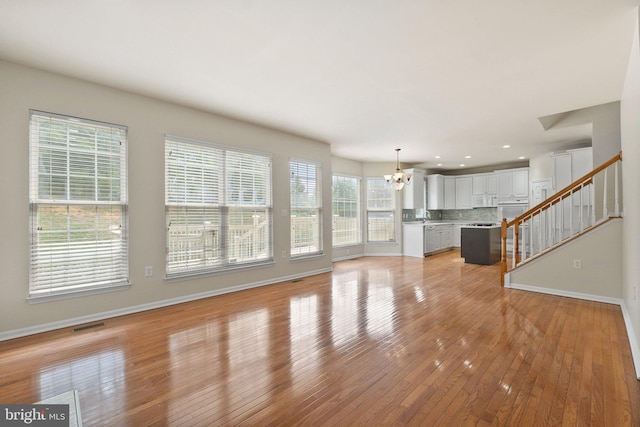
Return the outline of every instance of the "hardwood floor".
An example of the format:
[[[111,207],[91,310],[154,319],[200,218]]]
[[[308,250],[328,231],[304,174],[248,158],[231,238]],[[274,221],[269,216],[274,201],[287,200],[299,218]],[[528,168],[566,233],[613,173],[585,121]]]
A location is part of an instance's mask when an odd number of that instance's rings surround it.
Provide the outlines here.
[[[0,343],[0,403],[31,403],[74,389],[79,390],[84,426],[330,425],[527,426],[565,425],[582,426],[640,426],[640,386],[636,379],[621,311],[618,306],[500,288],[498,266],[467,265],[455,251],[427,258],[375,257],[334,263],[334,272],[103,321],[105,325],[78,332],[61,330]]]

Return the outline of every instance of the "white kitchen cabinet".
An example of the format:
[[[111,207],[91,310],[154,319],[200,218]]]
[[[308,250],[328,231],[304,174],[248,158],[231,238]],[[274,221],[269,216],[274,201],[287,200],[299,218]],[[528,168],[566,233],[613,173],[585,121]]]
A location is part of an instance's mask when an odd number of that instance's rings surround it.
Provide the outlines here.
[[[403,256],[424,257],[425,253],[425,234],[424,225],[421,223],[408,223],[403,225]]]
[[[453,247],[452,230],[452,225],[444,225],[437,227],[440,236],[440,249],[443,250],[449,249]]]
[[[461,224],[453,224],[452,227],[452,239],[453,241],[452,246],[458,248],[462,247],[461,246],[461,230],[463,225]]]
[[[558,192],[563,188],[567,186],[572,182],[571,165],[571,155],[567,153],[563,153],[561,154],[555,154],[552,156],[553,164],[553,169],[554,173],[553,180],[554,192]]]
[[[449,249],[453,246],[452,231],[452,224],[427,224],[425,227],[425,247],[424,245],[425,254],[430,254]]]
[[[523,168],[521,169],[505,170],[497,171],[498,183],[498,198],[503,200],[514,199],[528,199],[529,195],[529,173],[528,168]]]
[[[593,166],[592,147],[587,148],[571,150],[568,150],[571,156],[571,182],[576,181],[593,170]],[[591,192],[587,187],[581,190],[582,195],[577,195],[574,199],[574,206],[579,206],[581,202],[579,197],[582,197],[582,202],[583,206],[591,204],[590,197],[591,199]]]
[[[519,170],[513,172],[513,184],[512,188],[514,197],[519,198],[528,198],[529,194],[529,175],[528,170]]]
[[[567,151],[571,156],[571,171],[572,181],[578,180],[580,178],[593,170],[593,152],[591,147],[579,149],[569,150]]]
[[[444,176],[444,209],[456,209],[456,176]]]
[[[496,173],[490,173],[485,176],[485,194],[488,195],[493,196],[497,196],[498,194],[498,177]]]
[[[456,209],[469,209],[473,208],[472,191],[473,179],[469,176],[457,176],[456,179]]]
[[[498,194],[499,198],[505,199],[513,196],[513,176],[512,172],[498,172]]]
[[[424,206],[424,201],[425,193],[424,182],[425,170],[415,169],[406,169],[405,173],[412,174],[411,182],[404,187],[403,209],[422,209]]]
[[[472,177],[472,194],[475,196],[484,196],[486,191],[486,174],[474,174]]]
[[[428,189],[427,193],[428,197],[427,205],[427,209],[432,210],[440,210],[444,209],[444,179],[443,175],[435,174],[427,176],[427,185]]]
[[[553,165],[553,179],[554,193],[558,192],[583,176],[593,169],[592,148],[587,146],[587,148],[568,150],[562,153],[555,153],[552,155]],[[590,210],[592,207],[591,193],[589,188],[585,188],[578,192],[574,193],[573,197],[562,201],[562,209],[556,209],[555,223],[558,229],[562,224],[563,233],[569,233],[572,226],[577,227],[581,220],[587,224],[590,224]]]
[[[473,208],[472,195],[472,177],[468,176],[459,176],[455,178],[455,192],[456,202],[455,209],[469,209]]]
[[[470,175],[472,179],[472,207],[493,207],[497,206],[498,186],[498,177],[496,173],[484,173],[480,174],[476,174]]]
[[[439,250],[440,244],[440,240],[438,232],[435,225],[426,225],[424,231],[424,253],[429,254],[433,253]]]

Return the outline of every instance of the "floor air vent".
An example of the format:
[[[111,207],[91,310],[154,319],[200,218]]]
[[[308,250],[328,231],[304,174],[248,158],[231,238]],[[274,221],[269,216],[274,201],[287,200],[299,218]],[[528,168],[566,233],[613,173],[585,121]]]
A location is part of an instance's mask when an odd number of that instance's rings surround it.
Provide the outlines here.
[[[83,331],[85,330],[99,327],[104,326],[104,322],[99,322],[101,323],[97,323],[83,326],[77,327],[73,329],[73,332],[78,332]]]
[[[301,279],[294,279],[290,282],[295,283],[300,282],[304,280],[300,278]]]

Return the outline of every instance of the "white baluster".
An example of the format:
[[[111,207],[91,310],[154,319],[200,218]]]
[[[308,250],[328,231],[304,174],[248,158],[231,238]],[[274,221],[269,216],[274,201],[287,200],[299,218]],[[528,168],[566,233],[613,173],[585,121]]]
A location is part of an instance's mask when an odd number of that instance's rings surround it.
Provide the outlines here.
[[[542,238],[543,233],[542,231],[543,227],[546,223],[543,219],[543,213],[542,209],[540,209],[538,215],[539,219],[539,223],[537,232],[538,236],[538,252],[541,252],[543,247]]]
[[[608,217],[607,200],[607,169],[605,169],[604,172],[604,180],[603,201],[603,219],[609,218]]]
[[[585,225],[584,227],[583,216],[583,194],[584,184],[580,184],[579,203],[579,213],[578,211],[579,219],[578,217],[579,223],[579,232],[580,232],[584,231]]]
[[[615,171],[615,184],[614,182],[615,190],[615,195],[614,193],[615,201],[615,216],[619,216],[620,215],[619,204],[619,180],[618,169],[620,162],[621,161],[617,161],[614,165]]]
[[[569,236],[572,236],[574,233],[574,227],[572,211],[573,203],[574,193],[572,190],[569,197]],[[567,201],[562,201],[563,205],[565,205]],[[564,215],[563,213],[563,217],[564,219]]]
[[[590,203],[589,208],[591,216],[590,226],[591,225],[595,225],[596,219],[595,206],[594,201],[595,203],[595,186],[593,178],[591,181],[590,188],[590,196],[589,201]]]

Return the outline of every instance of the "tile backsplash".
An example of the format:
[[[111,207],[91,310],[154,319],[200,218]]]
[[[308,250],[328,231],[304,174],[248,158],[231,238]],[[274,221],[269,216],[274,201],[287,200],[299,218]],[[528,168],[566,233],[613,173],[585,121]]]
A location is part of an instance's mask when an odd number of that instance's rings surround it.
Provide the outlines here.
[[[493,207],[494,208],[482,208],[453,210],[428,210],[427,218],[433,220],[477,221],[498,222],[497,215],[497,208]],[[402,221],[411,221],[423,219],[423,209],[403,209],[402,214]]]
[[[494,208],[481,208],[457,210],[442,210],[442,220],[458,220],[481,221],[497,222],[497,208],[493,207]]]

